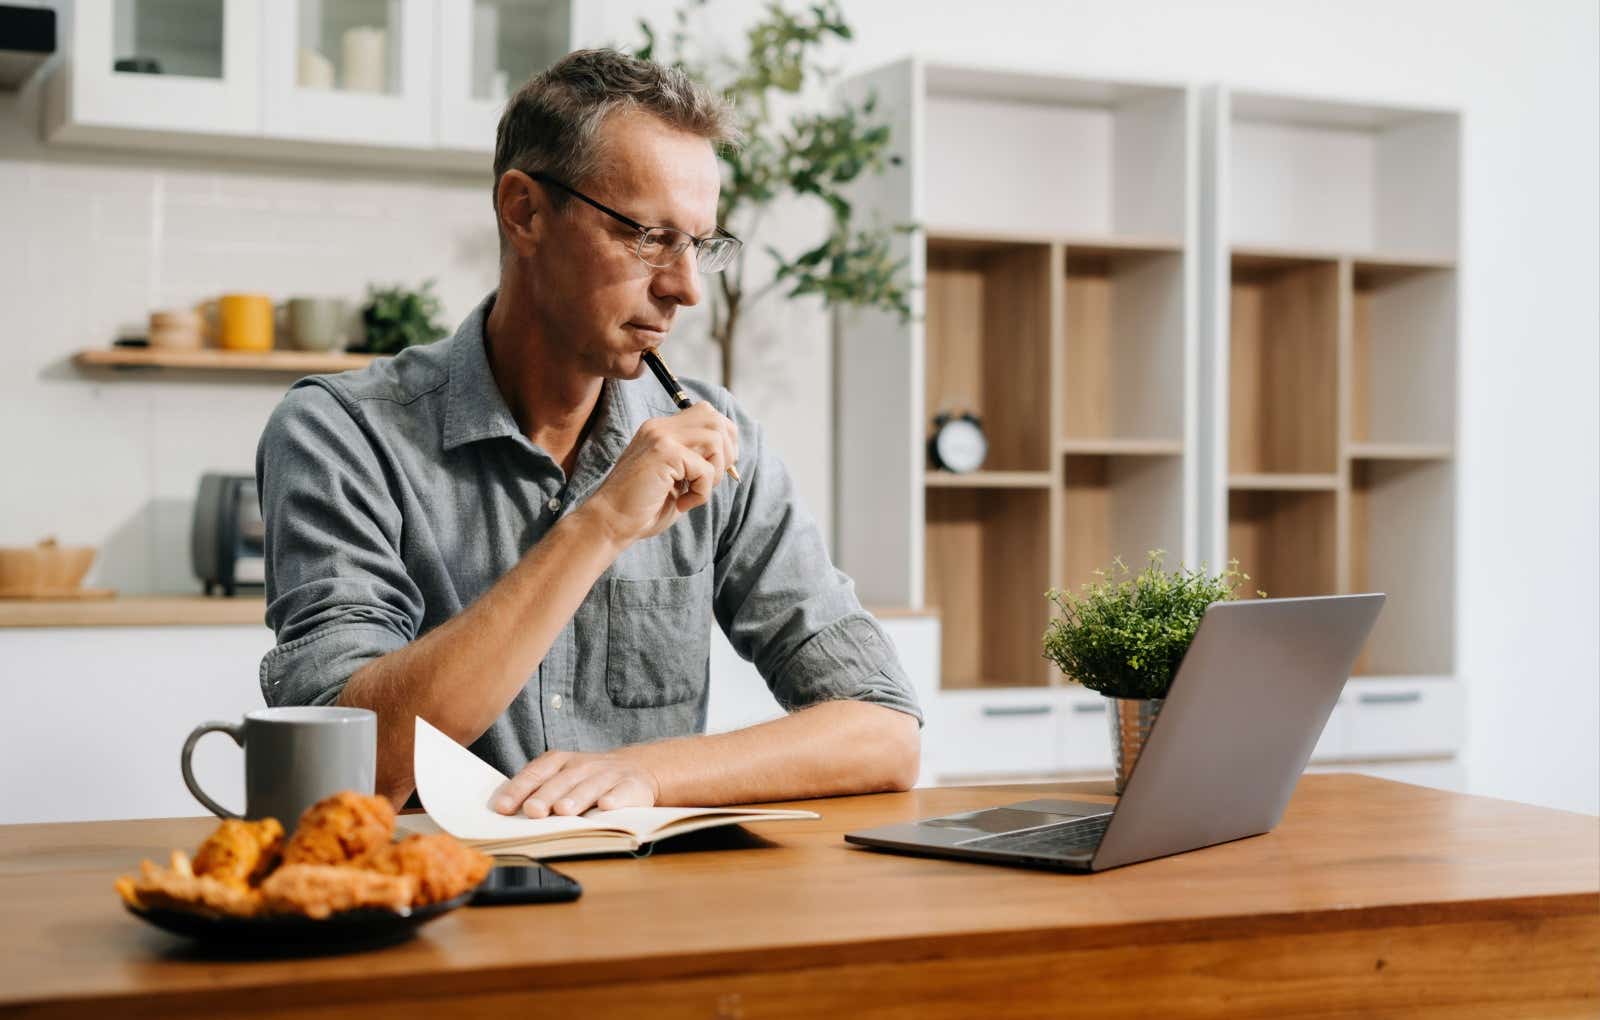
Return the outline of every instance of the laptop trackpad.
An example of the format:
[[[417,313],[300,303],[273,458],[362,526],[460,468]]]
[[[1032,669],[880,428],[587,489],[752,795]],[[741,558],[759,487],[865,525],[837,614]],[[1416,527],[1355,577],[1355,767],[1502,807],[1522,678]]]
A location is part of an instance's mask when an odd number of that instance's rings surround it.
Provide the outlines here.
[[[927,827],[957,829],[988,833],[1002,833],[1038,827],[1079,818],[1111,814],[1113,804],[1063,800],[1036,800],[1008,806],[930,819],[919,823]]]

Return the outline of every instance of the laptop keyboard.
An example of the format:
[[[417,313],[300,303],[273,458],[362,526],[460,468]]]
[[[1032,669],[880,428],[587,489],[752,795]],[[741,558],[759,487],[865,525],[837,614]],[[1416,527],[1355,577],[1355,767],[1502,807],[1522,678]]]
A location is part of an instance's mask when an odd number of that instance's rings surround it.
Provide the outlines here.
[[[1112,816],[1108,814],[1060,823],[1041,828],[977,838],[960,844],[963,848],[980,849],[1041,856],[1072,856],[1097,847]]]

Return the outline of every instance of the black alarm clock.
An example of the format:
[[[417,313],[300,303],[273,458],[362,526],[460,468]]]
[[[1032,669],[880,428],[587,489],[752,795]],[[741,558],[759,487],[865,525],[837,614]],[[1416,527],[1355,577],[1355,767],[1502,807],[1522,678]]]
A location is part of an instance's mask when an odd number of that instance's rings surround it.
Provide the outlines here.
[[[934,418],[932,434],[928,441],[928,450],[931,463],[936,469],[960,473],[974,472],[982,465],[987,453],[987,440],[979,419],[971,413],[963,412],[959,414],[941,413]]]

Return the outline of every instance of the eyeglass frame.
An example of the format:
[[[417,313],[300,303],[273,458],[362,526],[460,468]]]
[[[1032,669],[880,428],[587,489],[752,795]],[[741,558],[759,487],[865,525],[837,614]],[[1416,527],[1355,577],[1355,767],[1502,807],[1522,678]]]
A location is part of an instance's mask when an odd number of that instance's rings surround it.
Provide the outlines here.
[[[731,240],[736,244],[729,265],[744,243],[719,225],[714,228],[716,233],[702,238],[680,229],[668,226],[647,226],[609,207],[543,171],[536,171],[528,174],[531,180],[553,185],[627,226],[640,232],[635,252],[640,261],[654,269],[672,268],[683,255],[687,248],[675,255],[673,261],[661,267],[650,262],[642,255],[643,243],[650,232],[656,230],[669,230],[687,237],[696,252],[698,268],[698,256],[701,245],[710,240]],[[701,272],[706,275],[722,272],[727,266]]]

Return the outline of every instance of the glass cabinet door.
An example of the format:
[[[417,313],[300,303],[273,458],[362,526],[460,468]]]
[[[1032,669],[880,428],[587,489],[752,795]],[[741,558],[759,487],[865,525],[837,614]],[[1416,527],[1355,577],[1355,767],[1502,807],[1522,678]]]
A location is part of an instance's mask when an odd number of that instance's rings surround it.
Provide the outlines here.
[[[264,110],[265,132],[280,137],[386,146],[428,146],[432,140],[433,33],[436,14],[432,0],[277,0],[263,18],[262,35],[266,69]]]
[[[51,137],[70,136],[73,128],[117,127],[138,130],[172,130],[251,135],[260,129],[259,0],[96,0],[76,4],[71,17],[69,71],[59,76]]]
[[[439,0],[437,142],[440,148],[462,151],[493,153],[497,123],[507,101],[530,77],[544,70],[574,47],[572,0]]]

